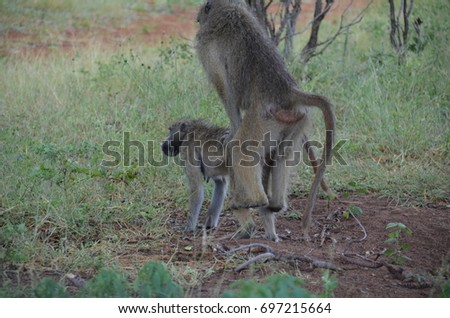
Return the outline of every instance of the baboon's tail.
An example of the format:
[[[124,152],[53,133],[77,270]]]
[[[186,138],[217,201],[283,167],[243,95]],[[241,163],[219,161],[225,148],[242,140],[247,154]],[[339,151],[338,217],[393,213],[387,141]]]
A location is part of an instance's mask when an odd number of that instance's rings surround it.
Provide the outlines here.
[[[315,203],[319,186],[324,176],[326,165],[331,163],[332,155],[333,142],[335,130],[335,118],[332,104],[324,97],[318,95],[308,94],[298,91],[296,95],[298,105],[307,106],[312,106],[320,108],[323,114],[324,120],[325,121],[326,135],[325,146],[322,155],[322,159],[318,167],[315,178],[311,187],[308,199],[308,202],[303,221],[303,229],[305,237],[308,238],[308,232],[311,221],[311,216]]]

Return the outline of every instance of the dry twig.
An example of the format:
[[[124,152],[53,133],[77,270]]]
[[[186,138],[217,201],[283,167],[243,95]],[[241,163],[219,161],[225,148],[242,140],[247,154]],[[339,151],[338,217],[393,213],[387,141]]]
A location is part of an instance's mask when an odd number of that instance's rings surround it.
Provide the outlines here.
[[[265,244],[257,243],[253,243],[248,245],[240,246],[227,252],[227,255],[231,255],[239,251],[244,250],[249,250],[249,252],[251,248],[257,247],[265,249],[265,252],[249,259],[240,265],[234,270],[238,272],[246,268],[250,265],[264,259],[265,260],[271,259],[278,261],[300,261],[305,262],[310,264],[312,268],[323,268],[335,270],[338,270],[338,267],[334,264],[330,262],[324,261],[310,257],[302,255],[290,255],[292,256],[277,255],[271,247]]]

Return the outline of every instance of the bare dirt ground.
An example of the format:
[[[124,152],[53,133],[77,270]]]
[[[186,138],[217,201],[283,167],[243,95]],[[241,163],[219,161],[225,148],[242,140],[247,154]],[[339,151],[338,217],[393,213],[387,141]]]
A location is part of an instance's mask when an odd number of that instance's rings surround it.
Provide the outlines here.
[[[263,260],[239,272],[234,271],[237,267],[247,260],[266,251],[259,249],[245,250],[234,257],[227,256],[225,252],[236,247],[253,243],[262,243],[271,246],[279,256],[304,256],[332,263],[338,268],[332,271],[337,275],[338,287],[335,291],[335,297],[425,297],[436,296],[439,291],[435,286],[438,280],[448,280],[448,277],[441,277],[439,273],[450,257],[450,234],[449,209],[444,206],[422,207],[402,207],[389,204],[388,200],[378,198],[372,195],[355,195],[345,199],[328,203],[324,200],[319,200],[314,215],[310,242],[304,242],[301,233],[301,219],[292,218],[292,210],[304,211],[305,199],[291,198],[291,210],[278,218],[277,230],[283,240],[277,244],[263,239],[262,225],[258,222],[259,230],[254,239],[242,240],[223,239],[237,228],[236,221],[231,213],[225,213],[221,221],[221,227],[205,240],[199,232],[194,239],[181,233],[182,223],[186,218],[183,212],[175,213],[169,218],[175,235],[171,235],[171,249],[167,251],[174,265],[199,267],[199,262],[203,263],[200,268],[214,268],[214,273],[205,279],[201,290],[193,290],[193,296],[208,297],[216,295],[236,280],[250,278],[262,279],[267,275],[278,272],[285,272],[302,277],[305,281],[305,286],[312,292],[320,293],[323,289],[321,278],[324,269],[314,267],[304,261]],[[401,266],[394,264],[383,253],[387,246],[384,242],[389,232],[385,226],[391,222],[400,222],[406,225],[413,231],[412,235],[401,240],[410,244],[410,249],[403,253],[412,260]],[[357,217],[361,225],[352,217],[345,219],[342,215],[349,205],[355,205],[363,209],[363,214]],[[361,242],[356,242],[365,236],[365,231],[368,237]],[[343,253],[349,256],[344,258]]]

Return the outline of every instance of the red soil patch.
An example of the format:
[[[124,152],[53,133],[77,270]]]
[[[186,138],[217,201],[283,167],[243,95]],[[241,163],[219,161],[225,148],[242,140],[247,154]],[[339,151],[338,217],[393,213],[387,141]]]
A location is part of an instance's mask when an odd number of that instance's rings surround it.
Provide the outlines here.
[[[152,14],[144,13],[135,13],[131,21],[115,21],[114,25],[108,25],[87,29],[76,29],[69,27],[58,34],[54,35],[51,39],[41,40],[38,35],[33,33],[27,34],[16,31],[7,30],[0,34],[0,56],[23,55],[29,54],[36,55],[47,55],[56,49],[60,49],[64,52],[71,51],[75,48],[85,47],[91,45],[98,45],[115,47],[125,42],[138,43],[145,43],[149,45],[153,45],[158,44],[167,40],[171,37],[192,38],[195,33],[196,27],[195,19],[197,10],[191,9],[176,8],[173,13]]]
[[[172,13],[147,13],[135,12],[123,21],[114,21],[114,25],[107,22],[105,26],[86,29],[75,29],[71,26],[54,34],[51,39],[40,39],[38,34],[32,32],[28,34],[8,29],[0,33],[0,56],[9,56],[29,54],[45,56],[52,52],[69,52],[76,48],[94,45],[116,46],[127,41],[134,43],[145,43],[149,45],[154,45],[166,41],[171,37],[186,38],[192,39],[197,29],[196,16],[198,8],[174,8]],[[367,0],[342,0],[335,3],[325,20],[336,22],[351,2],[351,9],[347,13],[351,16],[358,12],[367,5]],[[303,1],[298,24],[301,30],[312,18],[314,10],[314,1]],[[272,10],[276,11],[275,4]]]

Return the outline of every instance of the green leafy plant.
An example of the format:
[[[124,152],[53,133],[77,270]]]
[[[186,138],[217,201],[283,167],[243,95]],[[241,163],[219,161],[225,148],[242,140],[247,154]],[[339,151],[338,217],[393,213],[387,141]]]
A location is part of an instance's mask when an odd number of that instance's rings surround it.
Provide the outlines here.
[[[444,298],[450,298],[450,281],[446,281],[441,287],[441,292],[439,293],[439,297]]]
[[[182,297],[184,293],[182,287],[175,283],[172,279],[164,264],[157,262],[149,262],[139,271],[138,276],[134,283],[135,290],[141,297],[158,298],[173,298]]]
[[[266,277],[262,283],[259,283],[254,280],[243,280],[235,282],[231,285],[231,289],[224,292],[222,296],[226,298],[307,298],[312,297],[311,293],[302,287],[303,282],[299,277],[288,275],[278,274],[276,275]]]
[[[394,222],[387,224],[386,229],[391,230],[385,243],[389,245],[389,246],[384,253],[384,255],[389,257],[395,264],[402,265],[412,260],[403,253],[408,250],[411,246],[406,242],[404,242],[404,238],[413,234],[412,230],[402,223],[398,222]]]
[[[16,225],[8,223],[1,227],[0,228],[0,240],[2,243],[0,246],[0,262],[3,260],[12,262],[17,263],[26,262],[27,258],[21,247],[22,244],[18,242],[23,241],[23,238],[26,231],[26,226],[22,223]]]
[[[125,297],[129,296],[128,288],[122,274],[110,269],[103,270],[90,281],[86,285],[80,293],[80,296],[85,297],[102,298]]]
[[[337,278],[335,274],[331,274],[329,269],[328,269],[324,271],[324,273],[321,278],[324,284],[324,292],[322,296],[328,298],[333,297],[334,295],[334,290],[337,288],[338,284]]]
[[[362,208],[361,208],[357,206],[351,205],[343,212],[342,217],[345,219],[349,219],[352,213],[355,217],[357,217],[362,216],[363,212]]]
[[[174,282],[165,265],[160,262],[149,262],[140,270],[136,279],[133,285],[136,292],[133,296],[153,298],[178,298],[183,297],[184,293],[182,287]],[[103,269],[83,287],[77,295],[79,297],[105,298],[120,297],[131,297],[132,286],[124,279],[124,275],[117,271],[109,269]],[[65,289],[53,280],[48,278],[43,278],[36,286],[33,291],[36,297],[51,298],[69,297]]]
[[[48,278],[43,278],[37,285],[34,289],[34,293],[35,297],[40,298],[64,298],[68,297],[68,295],[63,287],[53,280]]]

